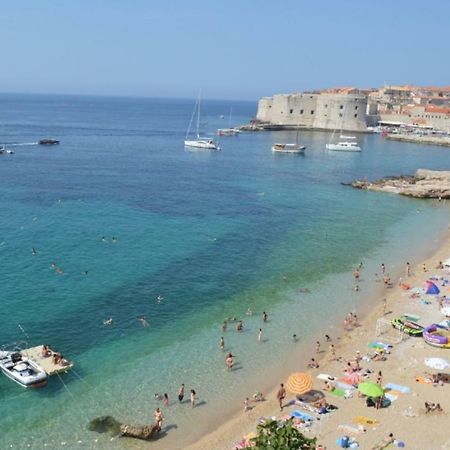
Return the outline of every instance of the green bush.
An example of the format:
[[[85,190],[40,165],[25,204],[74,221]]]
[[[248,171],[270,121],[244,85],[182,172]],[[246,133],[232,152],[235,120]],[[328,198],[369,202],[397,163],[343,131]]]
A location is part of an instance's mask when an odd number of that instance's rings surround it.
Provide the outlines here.
[[[255,449],[262,450],[314,450],[316,445],[316,438],[307,438],[293,426],[293,421],[292,418],[280,425],[276,420],[269,420],[257,426],[257,438],[250,439],[255,443]]]

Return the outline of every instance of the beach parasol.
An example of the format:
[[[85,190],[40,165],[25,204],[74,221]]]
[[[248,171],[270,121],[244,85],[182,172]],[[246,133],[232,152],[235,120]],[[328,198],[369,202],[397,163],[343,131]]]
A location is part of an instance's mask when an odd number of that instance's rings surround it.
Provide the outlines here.
[[[361,378],[361,376],[358,372],[354,372],[342,378],[341,381],[348,384],[352,385],[356,385],[360,382]]]
[[[363,394],[369,397],[379,397],[383,395],[384,394],[384,390],[378,384],[371,382],[363,382],[358,385],[358,390]]]
[[[426,358],[425,360],[425,364],[429,367],[438,370],[445,370],[450,367],[449,363],[446,359],[442,358],[432,357],[434,358]]]
[[[292,373],[289,377],[286,385],[288,389],[292,392],[296,394],[304,394],[312,389],[312,378],[308,373],[295,372],[297,373]]]
[[[429,280],[425,282],[426,286],[426,294],[431,295],[437,295],[441,292],[440,291],[436,284],[430,280]]]

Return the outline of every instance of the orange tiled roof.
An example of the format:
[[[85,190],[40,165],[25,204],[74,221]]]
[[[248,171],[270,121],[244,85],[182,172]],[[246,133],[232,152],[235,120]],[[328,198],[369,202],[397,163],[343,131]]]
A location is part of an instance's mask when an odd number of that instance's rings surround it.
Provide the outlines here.
[[[425,107],[425,111],[427,112],[440,113],[446,114],[450,114],[450,108],[448,107],[440,107],[432,105],[428,105]]]

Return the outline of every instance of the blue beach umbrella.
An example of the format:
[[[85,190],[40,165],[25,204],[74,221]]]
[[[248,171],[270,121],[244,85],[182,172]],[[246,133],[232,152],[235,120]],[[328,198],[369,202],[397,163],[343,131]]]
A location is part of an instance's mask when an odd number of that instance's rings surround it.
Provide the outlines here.
[[[426,292],[426,294],[433,295],[437,295],[441,292],[440,291],[436,284],[429,280],[426,283],[427,287]]]

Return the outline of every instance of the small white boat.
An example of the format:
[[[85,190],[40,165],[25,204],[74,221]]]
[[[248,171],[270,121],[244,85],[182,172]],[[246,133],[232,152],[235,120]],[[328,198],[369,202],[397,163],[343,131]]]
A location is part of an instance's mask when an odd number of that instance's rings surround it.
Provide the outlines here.
[[[232,108],[230,108],[230,111],[228,128],[221,128],[217,130],[216,134],[219,136],[236,136],[240,134],[241,132],[239,129],[235,127],[231,127],[232,112]]]
[[[272,150],[273,152],[286,153],[293,153],[297,154],[300,153],[304,153],[306,146],[290,143],[277,143],[272,146]]]
[[[184,145],[188,147],[216,150],[220,150],[219,144],[215,141],[213,139],[209,138],[200,137],[199,131],[200,121],[200,94],[196,103],[195,103],[193,111],[189,125],[184,142]],[[190,133],[193,119],[197,110],[197,123],[196,129],[197,127],[196,139],[188,139]]]
[[[47,374],[40,366],[30,359],[22,357],[22,355],[18,352],[0,351],[0,369],[7,377],[23,387],[28,388],[36,388],[45,386],[47,384],[48,378]]]
[[[332,143],[326,144],[326,148],[329,150],[335,151],[356,152],[361,152],[362,150],[360,146],[355,142],[343,141],[333,144]]]
[[[298,142],[299,131],[297,130],[296,138],[296,142],[294,143],[275,143],[272,147],[272,151],[278,153],[284,153],[297,154],[304,153],[307,146],[301,145]]]

